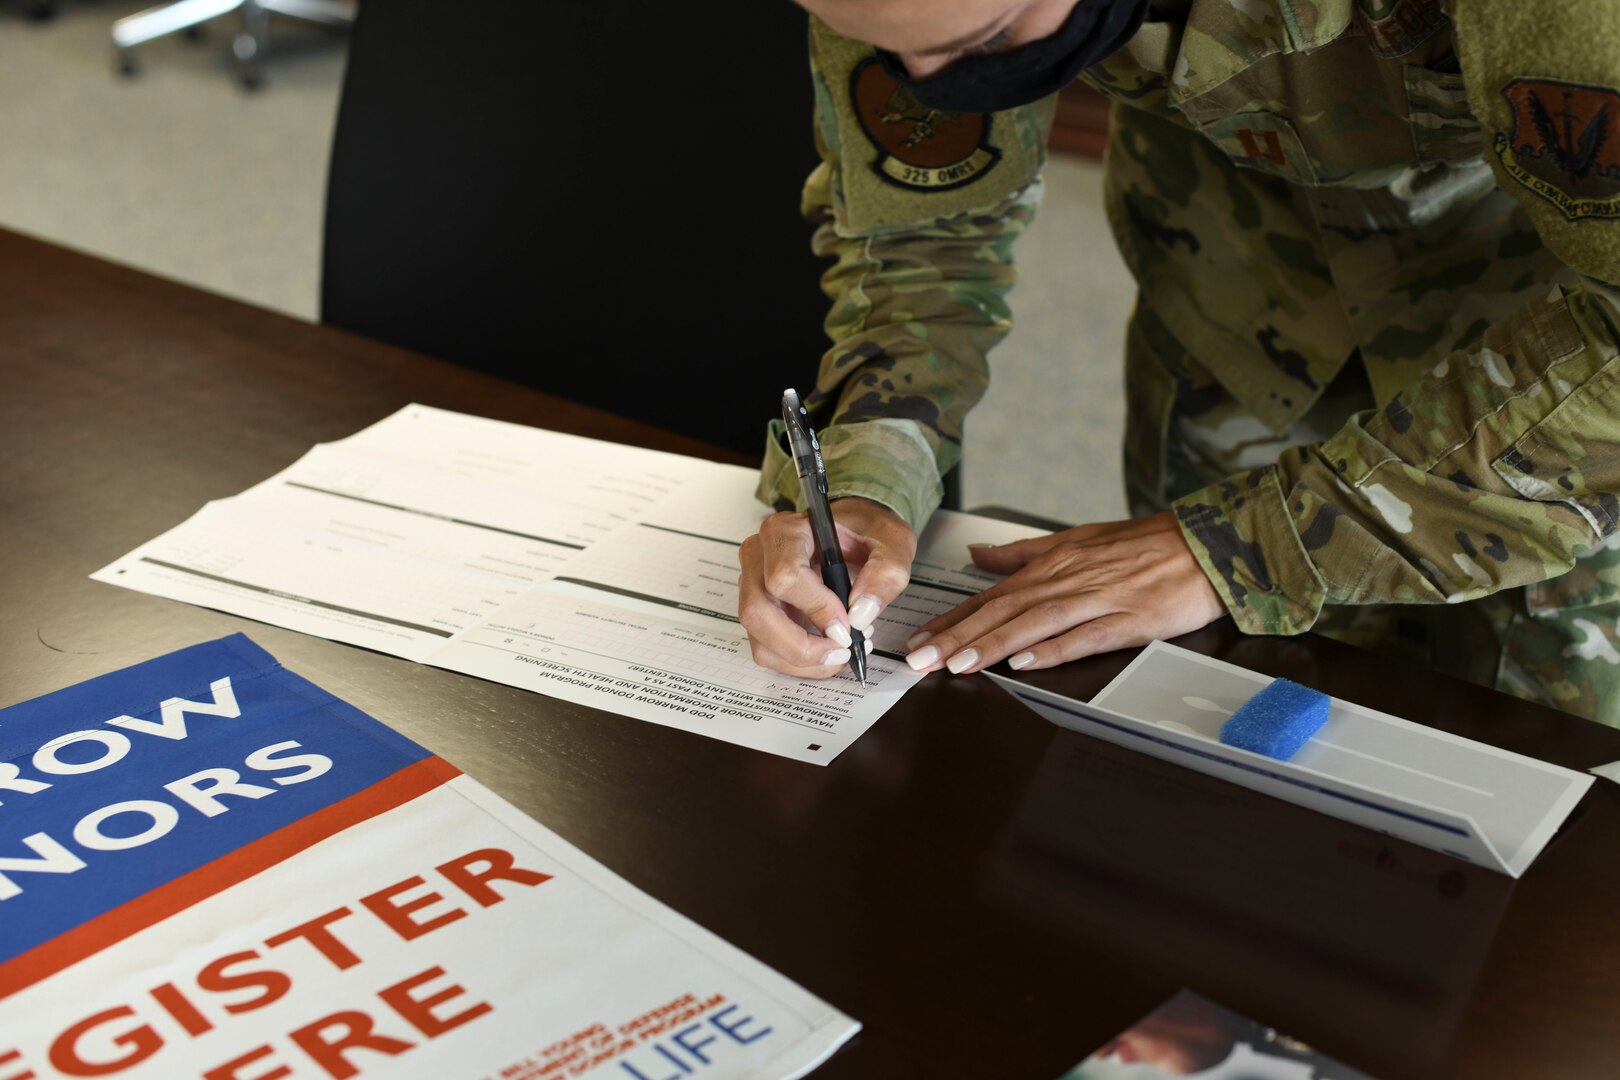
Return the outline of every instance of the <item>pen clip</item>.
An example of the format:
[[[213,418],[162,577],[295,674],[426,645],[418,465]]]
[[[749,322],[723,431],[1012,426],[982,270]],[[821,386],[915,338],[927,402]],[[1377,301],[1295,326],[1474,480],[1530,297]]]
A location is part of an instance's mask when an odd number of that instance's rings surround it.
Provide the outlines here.
[[[782,401],[783,416],[796,473],[800,479],[813,478],[817,487],[824,495],[827,491],[827,481],[824,462],[818,440],[808,420],[808,414],[794,389],[790,388],[784,391]]]

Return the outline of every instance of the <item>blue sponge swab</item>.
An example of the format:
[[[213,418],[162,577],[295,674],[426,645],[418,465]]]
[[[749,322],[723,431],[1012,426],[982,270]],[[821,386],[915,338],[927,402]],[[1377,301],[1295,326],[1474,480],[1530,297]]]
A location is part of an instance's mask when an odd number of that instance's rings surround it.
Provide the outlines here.
[[[1285,761],[1289,760],[1322,726],[1328,718],[1331,699],[1326,695],[1283,678],[1278,678],[1242,705],[1220,729],[1220,742]]]

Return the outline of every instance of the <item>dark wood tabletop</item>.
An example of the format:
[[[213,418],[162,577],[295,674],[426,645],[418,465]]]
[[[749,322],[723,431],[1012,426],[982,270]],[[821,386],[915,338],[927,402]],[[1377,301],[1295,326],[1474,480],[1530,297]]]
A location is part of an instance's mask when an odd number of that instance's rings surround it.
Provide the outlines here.
[[[347,435],[412,401],[604,439],[735,461],[701,444],[354,336],[287,318],[6,232],[0,238],[0,706],[198,642],[244,630],[286,665],[435,751],[627,879],[861,1021],[865,1029],[818,1072],[818,1077],[1054,1077],[1184,986],[1381,1077],[1593,1077],[1620,1076],[1620,786],[1599,780],[1537,862],[1517,881],[1045,723],[982,678],[931,675],[829,767],[817,767],[211,611],[95,583],[86,575],[189,516],[207,500],[237,493],[290,463],[314,443]],[[1222,621],[1179,644],[1388,712],[1579,770],[1620,758],[1620,733],[1319,638],[1245,639]],[[1089,698],[1130,659],[1119,653],[1039,674],[1032,683]]]

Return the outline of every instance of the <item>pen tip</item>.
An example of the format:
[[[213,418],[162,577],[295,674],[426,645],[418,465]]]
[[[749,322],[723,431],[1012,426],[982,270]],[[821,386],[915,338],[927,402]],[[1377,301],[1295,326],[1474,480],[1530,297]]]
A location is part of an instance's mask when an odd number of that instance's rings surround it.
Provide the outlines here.
[[[867,689],[867,682],[863,675],[860,680],[861,685],[863,689]]]

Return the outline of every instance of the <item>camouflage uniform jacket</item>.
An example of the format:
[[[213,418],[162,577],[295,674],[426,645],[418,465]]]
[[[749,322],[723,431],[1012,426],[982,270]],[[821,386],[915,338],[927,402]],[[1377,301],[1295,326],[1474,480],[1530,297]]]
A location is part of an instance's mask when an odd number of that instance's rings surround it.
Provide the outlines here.
[[[1184,535],[1242,628],[1290,634],[1310,627],[1325,604],[1464,600],[1557,577],[1620,522],[1620,289],[1620,198],[1620,3],[1494,0],[1175,0],[1160,3],[1130,44],[1085,75],[1117,102],[1108,162],[1108,214],[1147,311],[1198,365],[1172,364],[1134,396],[1168,398],[1213,379],[1274,435],[1289,430],[1348,362],[1363,364],[1378,408],[1357,415],[1333,435],[1175,501]],[[818,250],[836,261],[824,277],[831,340],[811,402],[822,418],[834,494],[875,497],[920,526],[938,503],[939,474],[955,462],[964,414],[987,385],[986,350],[1007,331],[1012,242],[1033,217],[1050,102],[987,117],[931,113],[885,80],[866,47],[811,26],[821,164],[803,196]],[[1547,603],[1620,599],[1620,586],[1597,577],[1540,585]],[[760,495],[793,497],[790,471],[772,440]]]

